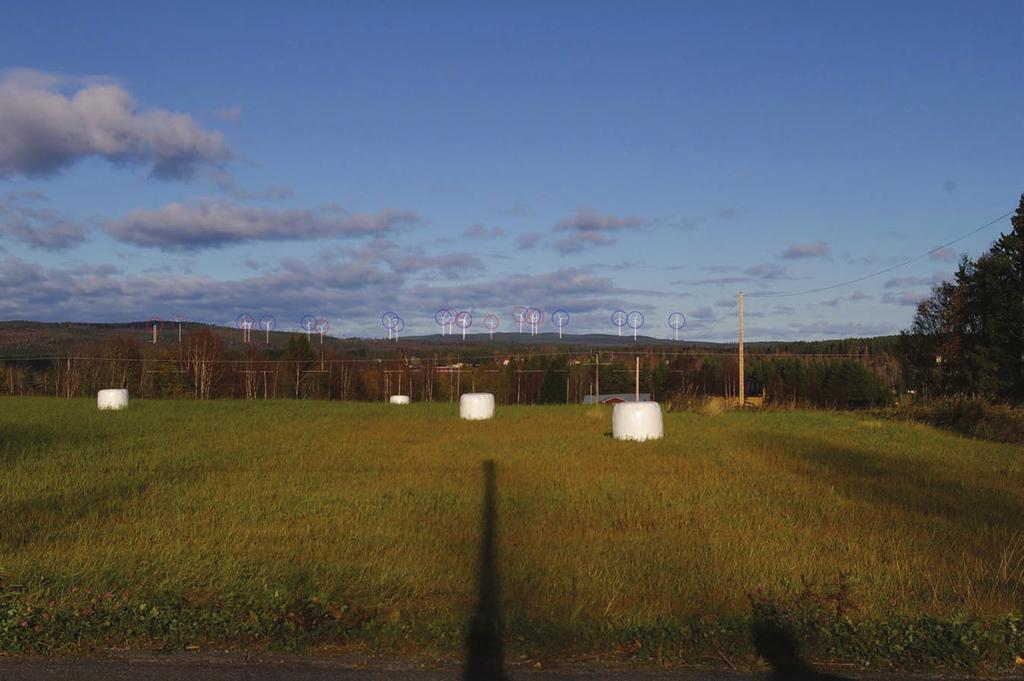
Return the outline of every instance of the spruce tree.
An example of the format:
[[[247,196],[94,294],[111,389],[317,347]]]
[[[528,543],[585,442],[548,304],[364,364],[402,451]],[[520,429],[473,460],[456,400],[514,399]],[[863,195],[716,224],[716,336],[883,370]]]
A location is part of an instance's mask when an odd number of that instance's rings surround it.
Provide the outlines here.
[[[961,260],[953,282],[935,287],[930,298],[920,303],[910,332],[905,333],[903,346],[908,376],[916,378],[919,386],[941,394],[975,395],[1017,401],[1024,401],[1024,194],[1011,221],[1012,231],[1001,235],[987,252],[975,260],[965,257]]]

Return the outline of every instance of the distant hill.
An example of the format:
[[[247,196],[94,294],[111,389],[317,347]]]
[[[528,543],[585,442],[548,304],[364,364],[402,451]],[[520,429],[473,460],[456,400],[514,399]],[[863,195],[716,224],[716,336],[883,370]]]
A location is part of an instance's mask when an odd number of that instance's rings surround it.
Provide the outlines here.
[[[493,343],[502,345],[523,346],[549,346],[554,345],[576,347],[603,347],[616,348],[664,346],[715,347],[726,347],[730,344],[684,340],[678,341],[641,335],[634,341],[631,334],[620,337],[612,334],[566,334],[561,338],[555,333],[547,332],[534,335],[511,332],[502,332],[493,334]],[[402,339],[412,342],[452,344],[462,340],[461,334],[450,335],[430,334],[432,335],[412,336]],[[489,334],[485,333],[466,334],[466,342],[479,344],[492,342]]]
[[[678,341],[641,336],[634,341],[631,335],[595,334],[566,335],[560,339],[557,333],[541,333],[536,335],[503,332],[494,334],[493,341],[487,333],[468,333],[463,341],[461,334],[404,336],[396,343],[385,339],[324,337],[323,342],[326,346],[369,353],[385,351],[389,353],[400,347],[408,351],[441,350],[464,352],[518,351],[548,347],[610,349],[642,348],[719,350],[725,352],[732,350],[736,344],[684,340]],[[144,321],[121,323],[51,323],[15,320],[0,322],[0,358],[52,357],[88,346],[102,344],[116,337],[129,337],[144,347],[152,343],[152,325]],[[773,351],[806,354],[830,352],[890,352],[895,345],[896,335],[875,338],[810,341],[764,342],[748,343],[749,350],[763,352]],[[206,329],[220,337],[228,348],[242,348],[242,332],[233,328],[188,322],[180,324],[181,334],[187,334],[196,329]],[[252,331],[253,342],[262,345],[268,341],[273,351],[282,351],[293,331]],[[166,321],[157,333],[157,345],[177,343],[180,325]],[[319,337],[313,333],[309,339],[314,347],[320,343]]]

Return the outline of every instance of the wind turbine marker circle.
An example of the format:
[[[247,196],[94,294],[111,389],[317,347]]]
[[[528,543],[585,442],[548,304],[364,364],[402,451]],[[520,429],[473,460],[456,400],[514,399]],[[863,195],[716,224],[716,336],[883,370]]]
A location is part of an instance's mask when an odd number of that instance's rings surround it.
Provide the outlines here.
[[[256,324],[255,318],[248,314],[241,314],[236,320],[236,327],[241,330],[251,330]]]
[[[400,317],[396,317],[395,324],[393,330],[397,332],[401,332],[405,328],[405,324],[404,319]]]
[[[473,317],[469,311],[459,311],[455,318],[455,324],[462,329],[467,329],[472,325]]]
[[[442,327],[450,324],[453,320],[454,316],[450,308],[441,308],[435,313],[434,317],[435,323]]]
[[[395,312],[388,311],[383,314],[381,318],[381,322],[383,327],[388,329],[393,330],[397,324],[397,320],[401,318]]]
[[[267,331],[272,331],[276,328],[277,322],[276,318],[272,315],[264,315],[260,320],[260,327]]]
[[[620,327],[624,326],[627,322],[628,314],[623,310],[620,309],[613,312],[611,316],[611,320],[614,326]]]
[[[500,325],[500,321],[496,314],[489,314],[484,317],[483,322],[484,327],[489,331],[493,332]]]
[[[551,315],[551,322],[560,329],[568,325],[570,320],[570,315],[565,309],[556,309]]]
[[[685,317],[682,313],[674,312],[668,316],[668,326],[674,330],[678,330],[684,327],[686,323]]]
[[[525,314],[527,310],[526,306],[516,306],[513,310],[513,316],[514,320],[518,323],[523,323],[525,320]]]
[[[315,327],[317,319],[314,315],[307,314],[303,316],[300,320],[300,327],[307,332],[312,331]]]
[[[543,313],[538,308],[530,307],[524,313],[524,320],[528,323],[534,326],[539,325],[543,320]]]
[[[315,330],[322,335],[328,333],[331,327],[330,323],[325,319],[320,318],[316,320]]]
[[[640,329],[644,324],[644,315],[638,311],[630,311],[627,316],[626,322],[629,327],[633,329]]]

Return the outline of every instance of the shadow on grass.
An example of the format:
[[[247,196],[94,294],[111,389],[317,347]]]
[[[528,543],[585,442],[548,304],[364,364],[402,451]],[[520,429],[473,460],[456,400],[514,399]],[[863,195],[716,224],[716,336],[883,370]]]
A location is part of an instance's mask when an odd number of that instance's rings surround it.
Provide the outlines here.
[[[69,451],[100,448],[110,440],[107,435],[85,426],[61,422],[62,423],[31,424],[8,423],[3,426],[3,431],[0,435],[0,465],[9,466],[24,460],[42,459],[53,455],[56,450]]]
[[[941,461],[931,461],[926,457],[893,456],[887,452],[850,444],[838,444],[820,438],[789,436],[770,450],[778,455],[783,469],[825,488],[832,486],[842,496],[892,511],[904,516],[925,519],[941,519],[954,524],[987,525],[1006,533],[1019,532],[1020,518],[1024,513],[1024,503],[994,486],[944,466]],[[815,672],[800,658],[798,641],[785,622],[772,618],[759,618],[756,613],[751,625],[752,639],[758,652],[773,668],[772,678],[780,680],[832,680],[844,678]],[[764,444],[764,435],[750,439],[760,445]]]
[[[478,561],[478,590],[476,607],[470,619],[466,642],[466,659],[462,678],[467,681],[490,680],[502,680],[507,678],[504,671],[504,626],[500,604],[500,586],[497,551],[496,466],[492,460],[484,461],[484,492],[482,517],[480,551]]]
[[[770,679],[777,681],[843,681],[845,677],[841,677],[814,671],[800,656],[797,641],[789,628],[774,620],[754,618],[751,628],[752,639],[757,653],[768,662],[772,669]]]
[[[128,503],[146,493],[151,482],[143,480],[114,480],[106,483],[65,492],[35,497],[11,504],[0,509],[0,546],[10,550],[22,549],[32,544],[51,543],[76,536],[78,522],[87,518],[106,519],[119,514]]]
[[[859,497],[869,502],[886,505],[915,515],[938,516],[957,523],[973,521],[983,525],[993,525],[1010,532],[1018,532],[1024,504],[1000,490],[972,483],[972,478],[961,476],[921,457],[917,459],[890,456],[876,451],[814,439],[790,436],[776,451],[792,462],[786,469],[825,485],[833,484],[844,495]]]
[[[483,462],[484,478],[484,489],[478,569],[477,598],[476,607],[470,618],[466,641],[466,658],[462,677],[463,681],[507,681],[504,665],[504,624],[501,609],[501,599],[497,546],[496,467],[492,460]],[[843,681],[843,677],[816,672],[800,658],[798,644],[791,630],[772,618],[758,618],[755,613],[751,626],[751,633],[757,652],[772,668],[771,678],[780,681]]]

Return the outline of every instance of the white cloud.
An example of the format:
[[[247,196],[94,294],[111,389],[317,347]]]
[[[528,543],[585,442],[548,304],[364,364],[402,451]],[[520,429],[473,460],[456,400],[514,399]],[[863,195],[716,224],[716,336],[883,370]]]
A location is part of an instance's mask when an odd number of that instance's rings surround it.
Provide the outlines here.
[[[85,228],[75,221],[64,218],[47,206],[47,197],[39,192],[14,192],[0,196],[0,235],[16,240],[35,248],[54,251],[63,250],[76,246],[85,240]]]
[[[533,250],[543,238],[542,234],[534,232],[519,235],[516,239],[516,245],[518,250]]]
[[[780,257],[784,259],[795,259],[818,258],[827,256],[830,252],[829,247],[826,242],[821,241],[809,243],[793,244],[783,251]]]
[[[189,318],[227,322],[242,314],[274,314],[283,328],[296,324],[303,314],[314,313],[329,319],[340,332],[367,335],[378,334],[380,313],[391,308],[404,316],[411,330],[435,331],[430,314],[439,305],[457,304],[462,309],[496,311],[507,324],[515,303],[539,305],[548,310],[561,307],[582,315],[592,311],[605,323],[608,311],[627,303],[621,298],[629,293],[617,288],[611,280],[573,268],[530,275],[516,275],[479,281],[449,282],[438,276],[421,283],[400,268],[413,267],[442,272],[447,262],[458,262],[459,255],[424,256],[424,260],[385,245],[381,250],[389,255],[370,262],[354,251],[312,261],[289,259],[244,278],[228,280],[170,272],[124,274],[109,266],[45,267],[10,255],[0,259],[0,318],[52,320],[118,321],[184,314]]]
[[[385,264],[394,272],[399,275],[427,273],[436,273],[451,279],[483,271],[485,267],[482,260],[476,255],[464,253],[428,254],[420,247],[404,248],[391,241],[385,240],[375,240],[359,248],[341,248],[337,252],[350,262],[377,264]],[[327,253],[326,261],[330,261],[333,254]]]
[[[578,252],[590,246],[606,246],[614,244],[615,240],[609,236],[609,233],[625,230],[642,228],[651,224],[651,220],[636,216],[620,217],[608,214],[600,214],[588,208],[581,208],[572,216],[562,219],[554,225],[553,231],[557,233],[566,233],[564,237],[554,242],[554,247],[562,254]]]
[[[155,210],[136,210],[119,220],[109,222],[104,229],[116,239],[142,247],[152,247],[167,250],[195,250],[255,241],[278,241],[381,236],[421,221],[418,214],[413,210],[386,209],[374,214],[353,213],[338,207],[330,206],[313,209],[272,209],[251,207],[228,201],[207,201],[189,204],[171,203]]]
[[[785,267],[775,263],[763,263],[748,267],[742,270],[732,266],[720,265],[704,266],[702,270],[719,276],[706,277],[694,280],[680,280],[668,282],[672,285],[718,285],[735,284],[749,282],[762,282],[790,279],[794,278]]]
[[[581,252],[589,246],[607,246],[615,244],[615,240],[602,233],[596,232],[579,232],[554,242],[554,246],[560,253],[565,254]]]
[[[928,296],[918,293],[905,291],[900,293],[888,292],[881,297],[881,302],[888,304],[902,306],[916,306]]]
[[[0,176],[44,176],[53,174],[81,159],[96,155],[116,164],[150,164],[152,176],[164,179],[190,178],[198,164],[219,164],[230,157],[230,150],[219,132],[204,130],[190,115],[154,108],[140,110],[131,94],[118,84],[102,79],[73,79],[54,74],[28,70],[9,70],[0,75]]]

